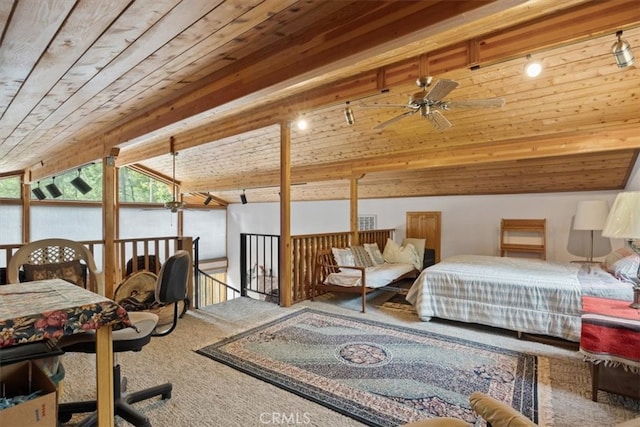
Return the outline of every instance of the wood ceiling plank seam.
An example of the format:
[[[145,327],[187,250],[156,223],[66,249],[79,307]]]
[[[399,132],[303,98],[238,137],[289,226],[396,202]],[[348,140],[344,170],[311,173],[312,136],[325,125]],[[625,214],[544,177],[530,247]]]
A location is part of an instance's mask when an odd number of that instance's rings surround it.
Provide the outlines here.
[[[109,25],[122,11],[128,4],[130,0],[120,0],[93,4],[82,2],[76,5],[48,46],[41,59],[33,69],[25,83],[16,95],[0,120],[0,140],[5,140],[9,135],[14,133],[19,125],[49,91],[91,45],[95,40],[91,37],[94,32],[103,33]],[[18,132],[17,138],[14,144],[27,135],[26,131]],[[86,25],[87,21],[92,22],[91,26]]]
[[[205,1],[187,4],[183,2],[179,3],[147,29],[116,56],[90,78],[61,105],[36,127],[37,131],[60,122],[78,108],[114,81],[124,72],[139,63],[148,55],[154,52],[168,40],[174,37],[222,0],[211,2]],[[171,21],[172,25],[163,27],[163,22]],[[168,27],[173,31],[167,31]]]
[[[171,77],[166,78],[167,69],[158,67],[156,71],[151,73],[142,80],[141,84],[148,86],[143,91],[133,88],[121,89],[119,95],[109,100],[102,108],[113,108],[125,104],[133,99],[144,95],[146,99],[151,99],[152,103],[154,98],[167,96],[161,89],[172,86],[166,83],[175,79],[181,80],[175,84],[183,85],[188,82],[181,82],[185,77],[194,78],[193,68],[198,59],[208,58],[215,52],[214,48],[219,48],[220,40],[232,40],[244,31],[253,22],[245,19],[247,12],[255,12],[257,8],[243,0],[236,7],[226,2],[222,5],[238,12],[238,16],[228,16],[228,21],[222,27],[179,55],[173,53],[174,58],[170,60],[165,64],[169,71]],[[226,35],[221,36],[222,29],[233,26],[234,22],[237,26],[236,30]],[[199,21],[204,25],[209,26],[205,19],[218,13],[218,8]],[[199,34],[197,23],[185,32]],[[165,46],[157,53],[157,57],[163,57],[162,52],[167,46]],[[260,16],[268,16],[267,12],[262,12]],[[180,92],[180,90],[170,89],[174,92]],[[273,10],[271,3],[268,10]],[[147,92],[154,92],[150,97]],[[255,3],[265,3],[258,0]],[[173,44],[174,39],[167,44]],[[113,90],[118,91],[117,87]]]
[[[42,138],[46,139],[48,130],[43,124],[58,107],[69,101],[69,94],[76,90],[86,83],[86,80],[94,76],[110,61],[118,50],[114,46],[114,40],[111,34],[117,34],[116,38],[126,45],[130,45],[130,40],[134,40],[139,36],[138,25],[141,20],[140,16],[145,16],[136,9],[141,3],[134,4],[118,17],[117,23],[101,35],[98,40],[49,92],[47,96],[38,105],[35,111],[45,111],[44,115],[35,114],[36,122],[29,123],[31,117],[27,117],[21,125],[29,125],[35,129],[25,140],[24,145],[29,145]],[[180,0],[154,1],[154,10],[159,11],[160,6],[165,5],[173,7],[173,3]],[[55,133],[63,133],[56,125],[46,125],[51,127]],[[24,157],[26,149],[19,154]],[[148,13],[149,6],[144,6]],[[83,75],[85,79],[79,78]],[[158,12],[158,16],[163,15]],[[132,22],[127,23],[128,19]],[[105,42],[106,38],[110,41]]]
[[[4,115],[12,100],[28,79],[32,69],[41,59],[51,40],[58,32],[68,15],[73,9],[75,1],[63,0],[56,0],[50,3],[38,2],[19,2],[12,11],[11,18],[3,32],[3,42],[0,48],[0,64],[2,64],[2,85],[0,85],[0,118]],[[4,155],[3,150],[4,140],[0,140],[0,156]],[[30,24],[24,28],[16,25],[16,22]],[[38,27],[38,32],[32,29]]]

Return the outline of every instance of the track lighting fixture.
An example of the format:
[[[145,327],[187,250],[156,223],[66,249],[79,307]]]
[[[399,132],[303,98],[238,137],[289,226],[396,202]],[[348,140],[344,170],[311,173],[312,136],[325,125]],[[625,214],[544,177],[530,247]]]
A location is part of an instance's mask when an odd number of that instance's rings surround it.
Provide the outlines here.
[[[247,204],[247,200],[244,188],[243,190],[243,192],[240,196],[241,203],[244,205],[245,204]]]
[[[69,182],[75,187],[75,188],[83,194],[87,194],[88,192],[92,190],[92,188],[89,184],[84,181],[80,175],[81,171],[81,167],[78,170],[78,176]]]
[[[38,186],[37,187],[32,189],[32,192],[38,200],[42,200],[46,199],[46,195],[42,189],[40,187],[40,183],[39,180],[37,184]]]
[[[540,74],[542,70],[542,66],[540,62],[533,60],[532,62],[531,57],[531,55],[529,54],[526,56],[527,62],[525,65],[525,73],[526,73],[528,77],[536,77]]]
[[[209,205],[211,202],[213,198],[213,196],[209,193],[207,193],[207,196],[205,200],[204,201],[204,205]]]
[[[626,40],[622,40],[621,38],[623,31],[616,31],[617,40],[612,46],[612,52],[615,59],[616,63],[619,68],[624,68],[629,66],[633,64],[635,59],[632,51],[629,44]]]
[[[344,110],[344,114],[346,121],[348,125],[353,125],[355,122],[355,118],[354,113],[350,106],[350,102],[348,100],[346,103],[346,107]]]
[[[53,198],[57,198],[61,196],[62,194],[61,190],[59,189],[55,183],[55,175],[52,179],[52,183],[51,183],[45,186],[47,190]]]

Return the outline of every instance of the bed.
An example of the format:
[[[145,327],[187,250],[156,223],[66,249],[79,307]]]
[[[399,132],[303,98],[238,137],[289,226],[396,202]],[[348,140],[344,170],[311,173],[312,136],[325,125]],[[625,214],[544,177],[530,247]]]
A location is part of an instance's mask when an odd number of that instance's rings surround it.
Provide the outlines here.
[[[617,278],[598,264],[576,263],[562,264],[533,259],[472,255],[456,255],[448,258],[422,271],[407,294],[406,300],[414,305],[421,320],[428,321],[433,317],[487,325],[525,333],[538,334],[561,338],[576,342],[580,341],[582,294],[631,301],[633,294],[633,283]]]

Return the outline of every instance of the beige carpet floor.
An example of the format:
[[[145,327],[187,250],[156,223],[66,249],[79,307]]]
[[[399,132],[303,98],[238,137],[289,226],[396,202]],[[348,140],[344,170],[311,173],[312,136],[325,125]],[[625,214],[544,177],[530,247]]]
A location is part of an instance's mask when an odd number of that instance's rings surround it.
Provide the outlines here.
[[[171,399],[164,401],[156,399],[138,403],[136,407],[148,415],[154,427],[185,426],[263,426],[268,425],[359,426],[363,424],[195,353],[194,350],[304,307],[391,323],[482,342],[548,358],[551,369],[550,379],[552,391],[551,406],[554,416],[552,425],[558,427],[600,427],[613,426],[618,422],[640,416],[638,401],[600,392],[597,404],[591,401],[589,370],[577,351],[553,345],[519,339],[513,333],[451,322],[440,321],[422,322],[410,311],[385,309],[378,307],[389,295],[372,295],[365,315],[359,312],[359,299],[340,295],[326,295],[314,302],[308,301],[289,308],[282,308],[270,303],[242,298],[202,310],[189,311],[172,334],[165,337],[156,338],[139,353],[120,353],[116,357],[128,379],[128,390],[135,390],[170,381],[174,387]],[[71,401],[93,397],[95,390],[94,356],[68,353],[63,358],[66,374],[62,387],[61,401]],[[124,426],[129,424],[116,417],[116,425]]]

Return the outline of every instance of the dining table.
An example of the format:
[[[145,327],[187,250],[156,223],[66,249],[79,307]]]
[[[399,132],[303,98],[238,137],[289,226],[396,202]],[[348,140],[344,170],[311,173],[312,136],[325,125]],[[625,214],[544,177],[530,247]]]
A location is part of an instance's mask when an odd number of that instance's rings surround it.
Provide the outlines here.
[[[95,331],[96,337],[96,382],[98,426],[114,426],[114,395],[112,330],[132,327],[126,310],[112,300],[108,298],[61,279],[50,279],[14,284],[0,285],[0,349],[7,347],[48,339],[55,341],[63,336]]]

